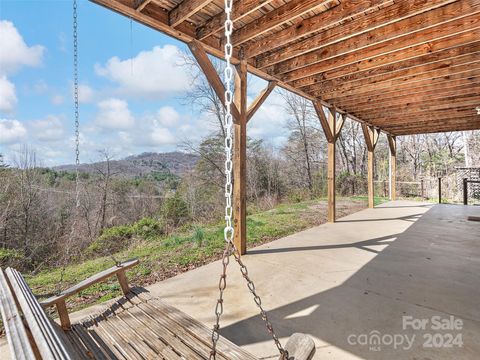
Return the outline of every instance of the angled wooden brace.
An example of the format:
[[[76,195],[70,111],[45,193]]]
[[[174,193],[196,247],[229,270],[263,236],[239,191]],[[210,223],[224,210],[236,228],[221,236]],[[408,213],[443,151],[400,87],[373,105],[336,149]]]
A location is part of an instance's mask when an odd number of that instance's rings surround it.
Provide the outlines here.
[[[265,101],[277,85],[277,81],[270,81],[267,86],[257,97],[252,103],[248,109],[247,114],[247,122],[252,118],[257,111]]]
[[[328,158],[327,180],[328,210],[327,218],[328,222],[335,222],[336,216],[336,186],[335,182],[336,174],[336,142],[346,119],[346,114],[341,115],[337,122],[337,112],[335,108],[328,108],[328,116],[325,114],[324,109],[321,103],[316,100],[313,104],[325,135],[328,142],[327,148]]]
[[[364,123],[362,123],[362,129],[364,134],[366,145],[368,150],[372,152],[374,151],[377,144],[379,138],[380,130],[370,125],[368,125]]]
[[[225,87],[216,70],[208,57],[208,56],[201,43],[196,40],[194,40],[188,44],[191,51],[197,61],[199,65],[216,94],[223,104],[225,104]],[[238,122],[240,118],[240,113],[236,105],[232,102],[231,108],[231,112],[235,121]]]

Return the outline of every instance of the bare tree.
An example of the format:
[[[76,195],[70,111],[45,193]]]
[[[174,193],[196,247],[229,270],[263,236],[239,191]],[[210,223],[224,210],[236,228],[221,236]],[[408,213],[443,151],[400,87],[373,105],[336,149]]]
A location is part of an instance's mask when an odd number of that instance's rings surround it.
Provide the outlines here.
[[[312,193],[314,188],[313,173],[313,153],[312,138],[316,132],[318,136],[318,129],[315,125],[315,116],[310,102],[304,98],[298,96],[290,92],[284,91],[281,95],[285,101],[285,110],[288,115],[287,127],[291,131],[289,141],[284,150],[288,157],[303,168],[301,173],[305,173],[308,188]]]

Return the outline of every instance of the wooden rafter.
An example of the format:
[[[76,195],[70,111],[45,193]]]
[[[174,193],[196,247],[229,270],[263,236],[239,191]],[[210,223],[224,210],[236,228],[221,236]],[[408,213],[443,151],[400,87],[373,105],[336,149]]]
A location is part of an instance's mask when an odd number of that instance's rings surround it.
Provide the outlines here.
[[[333,70],[327,74],[323,73],[315,76],[310,76],[293,82],[294,86],[303,88],[307,86],[317,84],[323,86],[333,86],[336,84],[361,80],[374,82],[378,79],[385,80],[392,78],[403,76],[408,72],[417,74],[423,72],[449,62],[455,62],[456,59],[460,59],[471,54],[478,54],[480,51],[480,40],[475,42],[439,51],[431,52],[425,55],[395,62],[388,63],[382,66],[376,66],[360,71],[350,68],[351,72],[346,74],[343,68],[344,75],[340,75],[338,71]]]
[[[237,45],[240,45],[264,33],[273,29],[278,26],[298,18],[307,13],[328,3],[330,0],[292,0],[268,13],[245,26],[234,32],[232,38],[232,42]]]
[[[169,23],[172,27],[176,27],[184,21],[188,19],[204,7],[214,0],[184,0],[169,12]]]
[[[330,10],[305,19],[300,22],[251,43],[245,47],[245,54],[248,58],[256,56],[264,53],[266,49],[270,51],[302,38],[303,37],[333,26],[340,23],[348,18],[362,13],[390,1],[388,0],[366,0],[362,1],[347,1],[341,3]]]
[[[240,1],[236,1],[233,8],[232,13],[232,18],[235,23],[272,2],[274,0],[244,0]],[[217,33],[223,28],[225,20],[225,14],[222,10],[221,12],[210,18],[197,29],[197,39],[202,40],[208,37]]]
[[[459,84],[455,86],[439,87],[432,89],[424,89],[424,91],[411,92],[409,91],[400,91],[386,94],[380,93],[376,95],[371,95],[358,101],[345,101],[339,100],[333,103],[340,107],[354,107],[358,110],[365,110],[374,109],[391,105],[409,104],[419,100],[435,100],[457,95],[475,94],[480,92],[480,78],[476,78],[477,82],[471,82],[463,84]]]
[[[407,60],[426,55],[460,45],[478,41],[480,34],[480,28],[475,28],[468,31],[455,33],[443,38],[426,42],[415,43],[413,40],[408,47],[400,47],[396,48],[390,47],[386,53],[382,53],[377,46],[358,50],[358,52],[346,54],[336,58],[323,61],[307,67],[303,67],[285,74],[279,76],[282,80],[292,84],[294,86],[303,87],[319,81],[331,79],[359,71],[366,70]]]
[[[355,81],[348,82],[337,79],[309,86],[306,91],[320,94],[327,93],[332,97],[336,97],[335,94],[350,94],[361,88],[361,93],[376,89],[380,89],[398,84],[414,83],[423,80],[441,77],[447,74],[454,74],[463,72],[474,69],[480,69],[480,52],[475,52],[444,61],[441,61],[412,68],[375,76],[373,79],[367,78],[361,78]]]
[[[301,64],[312,64],[321,53],[321,59],[339,55],[351,49],[356,49],[391,40],[397,37],[412,34],[417,31],[444,22],[469,14],[467,10],[462,11],[456,2],[448,6],[455,6],[447,12],[444,7],[432,10],[430,9],[452,2],[451,0],[423,0],[417,1],[401,2],[373,13],[376,17],[375,19],[360,18],[344,25],[338,26],[288,46],[287,50],[281,49],[257,59],[257,67],[264,68],[282,62],[282,66],[275,68],[276,73],[287,72],[290,65],[296,60]],[[377,17],[382,11],[384,16]],[[332,47],[336,43],[340,44]],[[323,51],[318,52],[319,48]]]

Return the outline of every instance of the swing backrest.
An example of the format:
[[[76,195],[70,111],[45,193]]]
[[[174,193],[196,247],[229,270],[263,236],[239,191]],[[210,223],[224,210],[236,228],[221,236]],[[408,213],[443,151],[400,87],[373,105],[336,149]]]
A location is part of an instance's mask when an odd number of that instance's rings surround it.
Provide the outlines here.
[[[19,272],[12,268],[8,268],[4,271],[0,269],[0,306],[12,358],[16,360],[31,360],[35,359],[54,360],[68,360],[77,358],[73,355],[73,350],[63,334],[59,326],[48,317]]]

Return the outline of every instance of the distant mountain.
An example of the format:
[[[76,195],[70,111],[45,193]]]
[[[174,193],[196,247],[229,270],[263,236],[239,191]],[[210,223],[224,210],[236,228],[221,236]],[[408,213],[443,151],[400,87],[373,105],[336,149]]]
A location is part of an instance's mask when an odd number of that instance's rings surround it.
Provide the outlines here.
[[[143,177],[153,173],[170,173],[177,176],[181,176],[194,168],[199,159],[197,155],[180,152],[156,153],[146,152],[139,155],[135,155],[119,160],[111,160],[110,165],[111,173],[117,177],[126,178],[130,178]],[[98,162],[90,164],[81,164],[79,169],[81,173],[85,173],[94,174],[104,170],[106,166],[106,162]],[[52,168],[58,171],[74,172],[75,165],[63,165]]]

